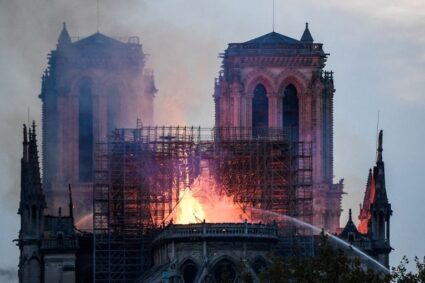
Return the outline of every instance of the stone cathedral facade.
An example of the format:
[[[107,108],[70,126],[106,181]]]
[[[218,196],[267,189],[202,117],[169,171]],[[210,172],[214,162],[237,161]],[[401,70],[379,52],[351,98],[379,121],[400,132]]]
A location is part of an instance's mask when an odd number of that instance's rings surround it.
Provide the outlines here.
[[[315,43],[307,25],[300,41],[275,32],[270,33],[243,43],[231,43],[222,55],[223,61],[221,73],[216,82],[214,95],[215,105],[215,127],[223,127],[252,129],[252,134],[261,136],[266,130],[287,129],[290,133],[292,141],[312,142],[313,224],[335,232],[339,225],[343,187],[342,181],[336,184],[333,183],[333,100],[335,91],[332,72],[324,71],[326,60],[329,54],[325,53],[322,43]]]
[[[117,129],[153,125],[153,106],[156,89],[152,72],[145,69],[146,56],[137,37],[131,37],[126,43],[98,33],[82,39],[72,40],[64,24],[56,49],[51,52],[47,69],[42,79],[42,163],[40,169],[35,122],[30,129],[23,127],[23,153],[21,163],[21,196],[18,213],[22,222],[17,241],[20,250],[19,269],[19,282],[92,282],[96,277],[96,237],[110,238],[111,234],[97,234],[81,230],[77,219],[94,212],[92,200],[96,143],[104,141]],[[383,133],[379,135],[376,164],[370,172],[358,228],[354,224],[351,217],[341,233],[339,228],[343,182],[333,183],[333,101],[335,90],[332,72],[324,70],[328,54],[324,52],[322,43],[315,43],[307,25],[299,41],[274,31],[243,43],[231,43],[222,55],[222,69],[215,83],[214,96],[216,129],[230,129],[233,135],[248,133],[249,139],[259,141],[265,140],[274,141],[269,132],[286,132],[285,144],[296,143],[311,143],[311,185],[312,199],[308,222],[332,232],[366,252],[385,266],[389,265],[391,206],[386,193],[384,164],[382,155]],[[123,263],[114,241],[107,252],[118,254],[118,266],[129,270],[114,270],[113,275],[132,274],[132,278],[112,277],[94,282],[221,282],[219,278],[224,273],[230,273],[231,282],[239,282],[239,264],[243,261],[249,267],[255,282],[259,282],[260,274],[267,266],[269,253],[281,249],[284,238],[279,232],[277,223],[203,223],[163,225],[139,238],[150,245],[142,255],[150,258],[145,267],[139,259]],[[98,273],[109,273],[113,263],[109,260]],[[115,218],[121,219],[121,207],[117,206]],[[162,135],[161,139],[167,140],[175,137]],[[310,256],[315,253],[311,244],[311,252],[304,254]],[[133,250],[124,250],[133,257]],[[63,214],[61,207],[69,207]],[[221,136],[214,136],[221,143]],[[253,156],[251,150],[246,156]],[[129,214],[135,211],[122,211]]]
[[[152,71],[145,69],[146,56],[137,37],[130,37],[126,43],[98,33],[72,42],[64,22],[63,28],[58,39],[57,48],[50,53],[48,65],[42,79],[42,88],[40,98],[42,102],[43,156],[43,183],[47,199],[59,205],[66,203],[66,195],[68,183],[73,183],[75,198],[80,201],[87,202],[86,208],[91,208],[91,201],[95,143],[105,139],[117,128],[136,127],[136,121],[144,125],[153,125],[153,103],[156,90]],[[89,211],[77,212],[77,219],[83,214],[87,214]]]

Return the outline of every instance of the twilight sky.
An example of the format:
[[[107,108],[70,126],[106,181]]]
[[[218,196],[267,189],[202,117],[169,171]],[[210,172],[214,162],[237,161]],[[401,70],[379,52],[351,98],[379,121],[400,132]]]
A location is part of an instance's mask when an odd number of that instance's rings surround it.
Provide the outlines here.
[[[310,23],[310,30],[316,42],[324,43],[324,50],[331,54],[326,69],[335,71],[335,182],[345,177],[344,213],[341,222],[345,225],[349,207],[356,216],[362,200],[368,169],[374,165],[376,137],[377,113],[380,112],[379,127],[384,129],[384,159],[386,166],[388,195],[394,211],[391,228],[392,244],[391,264],[397,264],[403,256],[425,256],[424,234],[425,200],[425,152],[423,148],[425,129],[422,123],[425,119],[425,1],[420,0],[362,0],[350,1],[276,0],[276,31],[291,37],[300,38],[306,21]],[[113,37],[139,36],[145,52],[149,54],[148,66],[154,69],[158,90],[155,109],[157,124],[179,124],[213,126],[213,81],[219,70],[220,60],[216,57],[232,42],[242,42],[270,32],[272,28],[272,0],[121,0],[100,0],[100,32]],[[27,121],[28,114],[40,124],[41,103],[37,96],[40,92],[40,78],[47,62],[46,56],[55,46],[63,21],[67,22],[68,30],[71,36],[84,37],[96,32],[96,0],[68,0],[0,0],[0,95],[4,102],[0,104],[0,212],[0,282],[11,282],[15,281],[19,250],[11,241],[18,236],[19,169],[21,154],[21,124]]]

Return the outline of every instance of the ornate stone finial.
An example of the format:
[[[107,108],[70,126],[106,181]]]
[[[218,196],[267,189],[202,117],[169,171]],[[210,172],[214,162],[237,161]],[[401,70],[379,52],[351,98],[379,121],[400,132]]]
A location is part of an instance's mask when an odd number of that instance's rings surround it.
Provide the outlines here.
[[[349,212],[349,221],[352,221],[352,210],[350,207]]]

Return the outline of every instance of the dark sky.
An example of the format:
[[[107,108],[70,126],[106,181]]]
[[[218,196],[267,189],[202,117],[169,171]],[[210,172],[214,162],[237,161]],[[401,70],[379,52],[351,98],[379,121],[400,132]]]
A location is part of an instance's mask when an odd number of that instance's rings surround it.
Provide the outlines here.
[[[423,123],[425,116],[425,2],[421,0],[362,0],[350,1],[276,0],[276,14],[275,31],[299,39],[308,20],[314,41],[324,43],[325,51],[331,53],[326,68],[335,72],[335,181],[345,177],[345,190],[348,194],[344,196],[342,224],[346,221],[349,207],[353,208],[353,214],[357,216],[359,204],[362,200],[368,169],[374,165],[378,110],[380,114],[379,127],[384,129],[384,158],[386,165],[388,195],[394,210],[392,221],[392,245],[395,249],[391,256],[391,264],[397,264],[402,256],[425,255],[425,246],[423,242],[425,209],[425,156],[423,145],[425,134]],[[228,42],[242,42],[272,31],[272,0],[151,0],[100,0],[100,32],[114,37],[139,36],[145,51],[149,56],[148,65],[155,70],[157,93],[155,113],[157,124],[179,124],[213,126],[213,81],[219,70],[220,61],[217,57],[227,46]],[[68,30],[73,37],[84,37],[96,32],[96,1],[78,0],[0,0],[0,94],[4,101],[0,105],[1,124],[0,147],[0,206],[2,231],[0,235],[0,282],[11,277],[18,263],[18,249],[11,241],[17,237],[19,225],[17,214],[19,190],[19,160],[21,156],[21,124],[27,121],[29,108],[30,118],[40,122],[40,78],[46,65],[46,54],[55,47],[63,21],[67,22]]]

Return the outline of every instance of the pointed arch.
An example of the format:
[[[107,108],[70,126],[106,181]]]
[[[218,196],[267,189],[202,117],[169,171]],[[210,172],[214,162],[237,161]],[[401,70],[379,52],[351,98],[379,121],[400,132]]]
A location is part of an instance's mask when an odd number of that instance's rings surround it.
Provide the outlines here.
[[[308,79],[305,75],[300,72],[296,70],[291,70],[289,71],[285,70],[287,71],[283,71],[276,77],[275,82],[276,80],[276,85],[278,85],[278,93],[282,93],[282,92],[287,86],[291,84],[294,85],[297,90],[298,94],[303,94],[307,92],[308,87]]]
[[[276,92],[275,91],[275,86],[273,78],[273,74],[271,72],[259,71],[261,72],[256,71],[253,71],[247,75],[244,81],[245,89],[245,94],[251,94],[254,92],[255,88],[258,84],[261,84],[265,87],[268,94]]]

